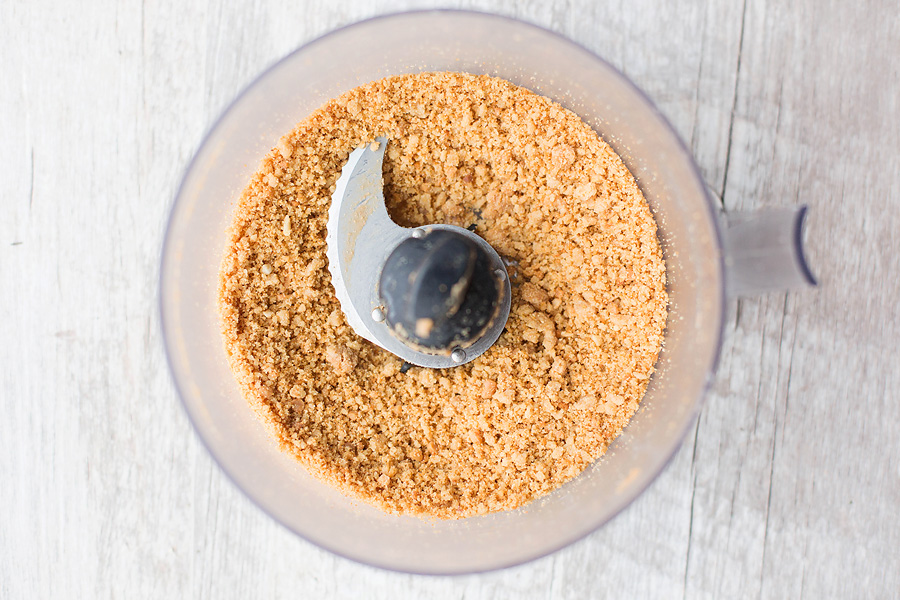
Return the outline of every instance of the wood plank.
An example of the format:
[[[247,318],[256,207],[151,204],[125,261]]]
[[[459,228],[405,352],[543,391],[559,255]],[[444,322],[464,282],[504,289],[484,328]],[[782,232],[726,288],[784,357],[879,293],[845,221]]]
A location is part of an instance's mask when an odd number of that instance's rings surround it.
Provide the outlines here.
[[[713,193],[731,210],[809,203],[809,256],[823,283],[817,292],[774,294],[734,304],[719,375],[695,431],[664,474],[631,507],[602,530],[553,556],[498,573],[460,578],[422,578],[379,571],[337,558],[287,533],[243,497],[214,465],[188,425],[169,380],[161,344],[155,298],[159,247],[168,209],[182,171],[212,120],[261,70],[307,39],[361,18],[429,3],[379,0],[245,3],[241,4],[103,1],[79,7],[49,2],[0,3],[0,67],[7,84],[0,87],[0,279],[3,285],[0,326],[0,476],[14,484],[0,487],[0,598],[135,597],[331,597],[402,598],[775,597],[890,596],[900,588],[900,444],[899,376],[893,353],[899,333],[900,263],[900,79],[894,59],[900,49],[900,17],[891,1],[854,4],[754,0],[707,3],[476,0],[450,4],[508,14],[550,27],[606,57],[648,92],[688,142]]]
[[[808,234],[810,258],[823,283],[816,292],[776,294],[740,302],[714,394],[701,419],[697,450],[693,542],[704,551],[692,553],[688,571],[688,592],[715,596],[822,597],[890,594],[900,586],[896,543],[900,530],[894,508],[900,495],[897,464],[896,368],[888,350],[897,336],[897,242],[898,127],[897,84],[884,78],[898,47],[896,11],[865,10],[859,6],[777,2],[749,2],[746,16],[724,202],[730,210],[750,210],[763,206],[808,203],[812,208]]]

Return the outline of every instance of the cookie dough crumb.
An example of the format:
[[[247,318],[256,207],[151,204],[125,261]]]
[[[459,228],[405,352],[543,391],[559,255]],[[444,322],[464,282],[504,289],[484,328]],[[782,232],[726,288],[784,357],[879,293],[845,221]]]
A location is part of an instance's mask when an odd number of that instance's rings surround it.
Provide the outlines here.
[[[500,79],[456,73],[426,73],[386,78],[352,90],[322,106],[276,144],[242,194],[221,268],[219,306],[230,365],[246,397],[282,444],[310,471],[349,494],[394,513],[456,519],[515,508],[561,486],[604,453],[639,405],[660,349],[666,317],[665,269],[653,217],[637,185],[617,155],[579,117],[548,100]],[[324,253],[329,200],[351,150],[362,147],[380,148],[374,138],[387,137],[383,172],[387,209],[395,221],[407,227],[443,222],[473,229],[509,261],[513,295],[509,320],[499,340],[477,360],[441,371],[413,366],[358,337],[348,325],[333,291]]]
[[[346,375],[352,372],[356,366],[358,361],[358,356],[349,348],[345,346],[328,345],[325,350],[325,360],[337,375]]]
[[[536,285],[530,282],[527,282],[521,285],[521,291],[522,299],[539,309],[551,300],[548,293]]]

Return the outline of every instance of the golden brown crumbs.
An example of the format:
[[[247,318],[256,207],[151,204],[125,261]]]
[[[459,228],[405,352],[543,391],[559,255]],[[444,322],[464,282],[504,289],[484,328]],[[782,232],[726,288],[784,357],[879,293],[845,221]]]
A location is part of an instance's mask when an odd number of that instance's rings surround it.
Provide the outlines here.
[[[355,89],[325,104],[284,137],[265,159],[241,197],[222,267],[219,304],[230,363],[246,396],[283,445],[313,472],[353,495],[396,513],[458,518],[517,507],[564,484],[601,455],[637,409],[661,347],[666,316],[665,270],[653,217],[635,181],[617,155],[574,114],[547,99],[500,79],[456,73],[426,73],[385,78]],[[509,322],[498,342],[476,361],[444,371],[413,367],[354,334],[344,318],[332,289],[325,259],[326,220],[332,192],[350,152],[380,135],[389,138],[384,165],[385,197],[391,216],[404,227],[441,222],[472,227],[504,256],[517,263]]]

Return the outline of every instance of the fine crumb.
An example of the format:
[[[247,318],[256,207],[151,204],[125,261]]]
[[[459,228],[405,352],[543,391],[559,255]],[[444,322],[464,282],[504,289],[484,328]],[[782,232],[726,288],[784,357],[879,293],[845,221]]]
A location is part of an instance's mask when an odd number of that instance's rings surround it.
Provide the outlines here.
[[[603,453],[638,407],[662,344],[666,315],[665,268],[653,217],[635,181],[617,155],[577,116],[547,99],[500,79],[456,73],[426,73],[385,78],[355,89],[325,104],[276,144],[242,194],[221,268],[219,306],[230,364],[246,397],[284,447],[312,472],[352,495],[394,513],[456,519],[515,508],[561,486]],[[335,297],[324,254],[329,200],[350,152],[356,148],[380,149],[376,136],[387,137],[383,171],[388,212],[397,223],[409,227],[441,222],[467,227],[483,236],[512,265],[513,303],[504,333],[486,353],[466,365],[444,370],[416,368],[357,336],[346,322]]]
[[[429,318],[421,318],[416,321],[415,326],[415,334],[420,338],[427,338],[431,333],[434,327],[434,321]]]

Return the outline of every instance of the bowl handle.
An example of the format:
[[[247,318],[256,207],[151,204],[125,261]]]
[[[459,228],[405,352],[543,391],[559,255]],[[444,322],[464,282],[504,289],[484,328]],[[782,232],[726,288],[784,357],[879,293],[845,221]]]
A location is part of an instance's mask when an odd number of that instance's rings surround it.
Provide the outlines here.
[[[753,295],[771,291],[813,287],[818,284],[808,264],[804,250],[804,234],[807,205],[795,207],[764,209],[759,211],[730,213],[724,214],[723,243],[726,271],[726,290],[730,297]]]

